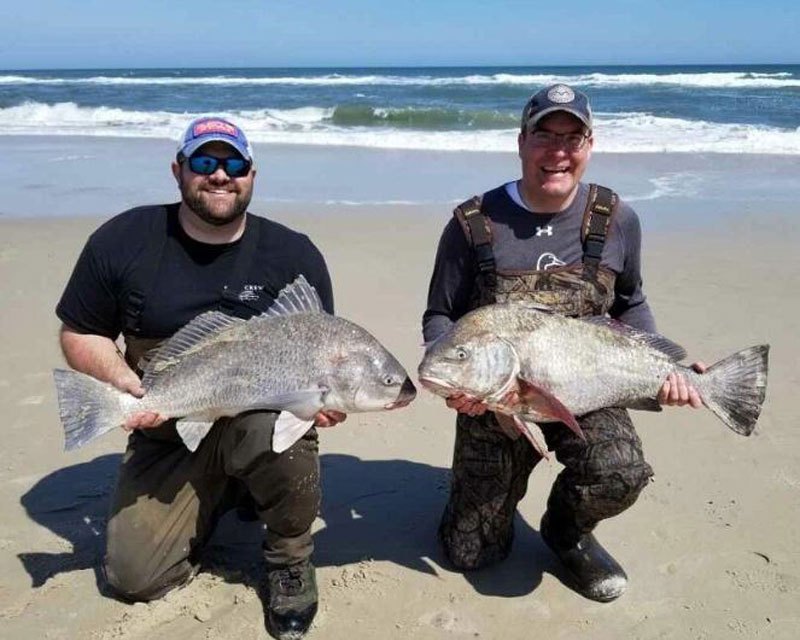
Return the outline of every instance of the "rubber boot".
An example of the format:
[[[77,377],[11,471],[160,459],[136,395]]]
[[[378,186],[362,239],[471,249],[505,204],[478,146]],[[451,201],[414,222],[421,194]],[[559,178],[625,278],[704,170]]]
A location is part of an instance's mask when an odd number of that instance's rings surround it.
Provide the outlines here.
[[[567,570],[577,591],[586,598],[600,602],[610,602],[621,596],[625,591],[627,584],[627,575],[619,564],[596,539],[592,533],[584,533],[570,538],[560,533],[551,525],[549,516],[546,512],[542,519],[540,532],[544,541],[559,559]]]

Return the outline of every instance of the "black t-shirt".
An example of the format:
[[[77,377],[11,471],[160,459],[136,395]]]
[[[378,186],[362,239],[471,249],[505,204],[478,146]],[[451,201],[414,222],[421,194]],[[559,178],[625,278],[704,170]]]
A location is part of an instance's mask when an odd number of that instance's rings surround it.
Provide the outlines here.
[[[234,243],[215,245],[198,242],[187,236],[177,220],[178,204],[139,207],[120,214],[105,223],[91,235],[78,260],[55,312],[65,325],[80,332],[100,335],[115,339],[122,331],[128,295],[132,290],[145,293],[140,336],[150,338],[167,338],[200,313],[219,308],[225,286],[234,288],[235,314],[245,318],[266,311],[281,289],[302,274],[317,291],[326,311],[333,314],[333,296],[329,274],[322,255],[308,237],[277,223],[248,213],[244,235]],[[245,242],[255,242],[252,257],[243,272],[243,282],[233,282],[236,263]],[[143,265],[160,258],[158,266],[149,276]]]

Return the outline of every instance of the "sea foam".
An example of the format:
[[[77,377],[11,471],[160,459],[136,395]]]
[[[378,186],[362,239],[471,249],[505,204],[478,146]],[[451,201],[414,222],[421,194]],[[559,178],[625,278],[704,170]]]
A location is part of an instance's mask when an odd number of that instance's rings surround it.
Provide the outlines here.
[[[362,124],[343,126],[335,121],[336,108],[310,107],[291,109],[267,109],[232,111],[218,115],[226,116],[240,124],[252,142],[452,151],[486,151],[507,152],[516,150],[517,127],[488,128],[487,123],[478,123],[477,128],[435,129],[403,125],[396,109],[393,117],[386,117],[390,109],[373,108],[374,117],[368,114]],[[800,154],[800,129],[783,129],[764,125],[719,123],[663,117],[639,112],[607,114],[596,113],[595,150],[601,152],[640,153],[682,152],[701,153]],[[84,107],[71,102],[57,103],[26,102],[19,105],[0,109],[0,135],[84,135],[91,136],[177,138],[190,119],[205,114],[129,110],[107,107]],[[508,116],[509,123],[515,122],[515,117]]]

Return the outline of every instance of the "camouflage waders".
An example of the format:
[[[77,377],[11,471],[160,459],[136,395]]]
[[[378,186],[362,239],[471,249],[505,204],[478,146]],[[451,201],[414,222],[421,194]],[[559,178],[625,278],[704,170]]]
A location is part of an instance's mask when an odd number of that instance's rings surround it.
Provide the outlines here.
[[[517,505],[526,492],[529,475],[541,458],[525,438],[511,439],[502,432],[493,413],[475,417],[458,414],[450,496],[438,532],[447,557],[460,569],[476,569],[506,558],[513,542],[513,520]],[[540,424],[548,447],[565,467],[556,480],[548,500],[548,519],[563,546],[573,546],[581,535],[591,532],[600,520],[617,515],[632,505],[652,475],[652,469],[644,460],[640,440],[625,409],[607,408],[577,418],[587,438],[585,442],[561,423]],[[609,190],[592,184],[582,226],[583,264],[545,270],[505,272],[495,269],[490,221],[481,211],[481,198],[473,198],[456,208],[455,213],[474,252],[479,272],[472,295],[472,308],[512,300],[531,300],[570,316],[605,315],[614,300],[614,272],[599,265],[617,197]]]

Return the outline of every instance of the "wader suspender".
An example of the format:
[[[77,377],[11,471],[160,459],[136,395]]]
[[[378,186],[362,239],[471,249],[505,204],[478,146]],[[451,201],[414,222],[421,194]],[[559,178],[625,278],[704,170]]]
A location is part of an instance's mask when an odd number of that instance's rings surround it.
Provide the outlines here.
[[[618,201],[617,195],[609,189],[595,184],[591,184],[581,230],[581,237],[584,251],[582,279],[591,282],[597,282],[597,271],[601,260],[603,248],[607,238],[614,211]]]
[[[139,272],[141,288],[132,290],[128,293],[123,318],[123,334],[139,336],[141,332],[141,319],[147,295],[152,291],[167,241],[169,226],[169,221],[175,209],[175,216],[179,205],[170,205],[166,207],[163,215],[158,215],[159,219],[152,224],[153,238],[146,246],[144,252],[140,258]]]
[[[583,263],[582,280],[598,284],[597,274],[606,240],[618,199],[617,194],[605,187],[590,183],[588,198],[581,229],[581,239],[583,247]],[[475,196],[456,207],[454,212],[462,227],[474,251],[479,272],[492,295],[493,301],[496,288],[496,264],[491,246],[492,236],[488,218],[481,213],[482,196]]]
[[[496,289],[496,264],[492,248],[492,236],[489,224],[488,217],[481,213],[482,196],[476,196],[458,206],[454,213],[461,223],[467,235],[474,252],[479,273],[483,279],[487,290],[491,292],[492,302],[494,301],[494,293]]]
[[[168,237],[169,223],[172,213],[170,205],[161,220],[153,224],[158,227],[154,240],[149,243],[140,261],[141,265],[139,273],[141,280],[141,288],[131,290],[128,295],[124,316],[124,333],[138,336],[141,332],[141,320],[147,297],[153,290]],[[229,283],[223,286],[217,309],[229,315],[237,315],[236,310],[245,304],[239,299],[239,292],[243,289],[258,242],[258,233],[253,224],[245,227],[241,242]]]

